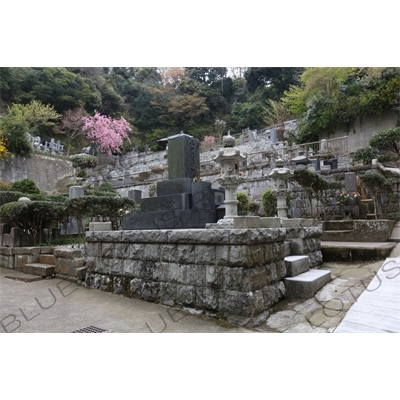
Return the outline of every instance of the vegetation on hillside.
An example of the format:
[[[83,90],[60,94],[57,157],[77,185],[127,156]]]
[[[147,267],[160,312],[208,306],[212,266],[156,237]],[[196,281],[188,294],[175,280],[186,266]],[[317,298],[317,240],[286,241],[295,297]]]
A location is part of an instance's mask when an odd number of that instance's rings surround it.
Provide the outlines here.
[[[244,128],[260,129],[273,125],[282,127],[282,121],[287,118],[298,118],[299,131],[298,142],[315,141],[322,132],[332,132],[337,129],[349,130],[356,119],[369,114],[379,115],[384,111],[399,106],[400,81],[398,68],[330,68],[262,67],[237,68],[217,67],[158,68],[154,67],[115,67],[21,68],[5,67],[0,69],[0,154],[29,155],[31,148],[24,132],[30,131],[40,136],[43,141],[53,137],[61,141],[67,153],[76,153],[91,140],[84,136],[82,117],[93,117],[97,113],[114,121],[126,121],[130,129],[125,131],[129,140],[124,140],[121,146],[111,148],[111,152],[128,151],[137,146],[141,151],[146,145],[153,150],[159,149],[157,140],[183,131],[201,140],[206,136],[219,137],[229,130],[233,133],[240,133]]]

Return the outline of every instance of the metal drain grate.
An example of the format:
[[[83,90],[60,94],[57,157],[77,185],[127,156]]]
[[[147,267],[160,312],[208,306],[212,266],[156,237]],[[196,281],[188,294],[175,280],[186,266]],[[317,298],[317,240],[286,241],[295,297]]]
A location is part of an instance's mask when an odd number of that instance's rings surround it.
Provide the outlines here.
[[[100,328],[92,326],[90,326],[88,327],[73,331],[72,333],[102,333],[107,332],[107,330]]]

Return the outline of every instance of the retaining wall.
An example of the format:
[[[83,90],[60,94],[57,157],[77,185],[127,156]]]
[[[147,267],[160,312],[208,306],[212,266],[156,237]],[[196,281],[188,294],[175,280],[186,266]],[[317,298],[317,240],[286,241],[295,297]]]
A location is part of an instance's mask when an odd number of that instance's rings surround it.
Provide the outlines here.
[[[175,230],[119,231],[86,232],[87,257],[86,286],[170,306],[180,306],[205,310],[216,316],[241,325],[254,326],[261,324],[269,315],[269,309],[284,298],[285,290],[283,280],[287,274],[284,258],[287,253],[286,228],[259,228],[257,229],[215,229]],[[291,239],[307,244],[301,249],[306,253],[312,249],[314,266],[323,261],[318,239],[322,232],[320,227],[305,228]]]

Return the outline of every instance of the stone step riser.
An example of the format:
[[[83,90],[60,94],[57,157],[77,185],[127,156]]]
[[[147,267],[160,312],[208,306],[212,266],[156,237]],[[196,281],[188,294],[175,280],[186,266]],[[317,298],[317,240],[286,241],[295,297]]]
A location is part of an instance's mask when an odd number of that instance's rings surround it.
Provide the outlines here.
[[[286,291],[285,296],[289,298],[300,298],[305,299],[312,298],[319,289],[320,289],[331,280],[331,275],[330,271],[326,270],[310,270],[299,275],[295,277],[285,278],[284,282],[285,282]]]
[[[55,265],[56,263],[56,259],[54,255],[48,254],[41,254],[39,258],[39,263],[44,264]]]
[[[37,263],[32,263],[30,264],[26,264],[24,267],[23,272],[27,274],[36,275],[44,277],[48,277],[54,275],[55,271],[55,267],[53,265]]]
[[[284,260],[286,265],[287,275],[289,277],[294,277],[298,275],[307,271],[309,271],[310,267],[309,257],[307,256],[286,256]]]

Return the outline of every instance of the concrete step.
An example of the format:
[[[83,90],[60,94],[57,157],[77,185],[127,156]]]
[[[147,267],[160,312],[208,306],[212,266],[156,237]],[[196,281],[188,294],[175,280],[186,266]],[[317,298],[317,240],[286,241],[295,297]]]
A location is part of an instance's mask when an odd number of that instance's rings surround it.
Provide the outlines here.
[[[54,255],[50,254],[40,254],[39,259],[39,263],[43,264],[47,264],[54,265],[56,264],[56,259]]]
[[[390,256],[391,251],[395,247],[397,243],[393,241],[389,242],[355,242],[321,241],[321,250],[324,262],[335,262],[337,261],[342,262],[369,261],[373,259],[384,259]]]
[[[286,292],[285,296],[289,298],[300,298],[305,299],[312,298],[318,290],[331,280],[331,274],[329,270],[316,270],[314,269],[303,273],[295,277],[284,278],[286,288]]]
[[[294,277],[309,270],[310,269],[309,264],[309,257],[304,255],[295,255],[291,256],[288,256],[284,258],[284,259],[286,266],[287,272],[287,276],[292,277]]]
[[[321,236],[321,240],[326,241],[353,241],[354,239],[354,230],[352,229],[338,229],[336,230],[324,230]]]
[[[29,263],[24,265],[23,272],[27,274],[38,275],[38,276],[47,277],[51,276],[55,274],[55,266],[53,265],[41,263]]]

